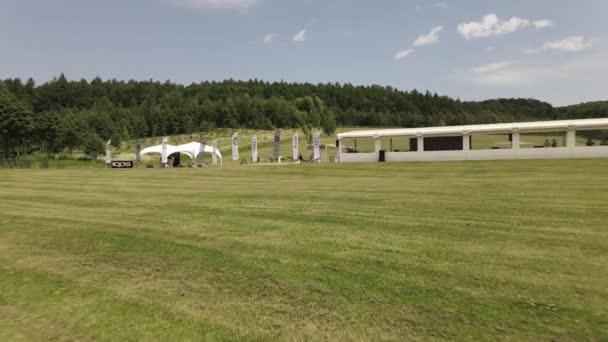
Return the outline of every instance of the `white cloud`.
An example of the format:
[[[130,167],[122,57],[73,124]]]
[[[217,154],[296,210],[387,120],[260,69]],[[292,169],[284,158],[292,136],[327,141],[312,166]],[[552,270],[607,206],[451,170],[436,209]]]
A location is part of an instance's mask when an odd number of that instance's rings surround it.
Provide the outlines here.
[[[433,4],[432,3],[432,7],[446,9],[450,6],[449,5],[447,2],[438,2]]]
[[[449,6],[448,2],[440,1],[442,2],[437,2],[429,4],[420,5],[416,5],[415,10],[418,11],[422,11],[422,10],[435,8],[436,9],[445,9],[449,8]]]
[[[294,34],[293,41],[298,42],[303,42],[307,39],[306,38],[307,29],[304,29],[300,31],[295,35]]]
[[[534,21],[533,24],[535,28],[540,29],[547,28],[553,26],[553,25],[552,21],[548,20],[537,20],[539,21]]]
[[[429,33],[425,35],[420,35],[416,40],[413,45],[417,47],[420,46],[428,45],[433,44],[437,42],[439,38],[438,33],[444,28],[441,26],[435,26],[437,27],[433,27]]]
[[[583,54],[568,55],[568,59],[563,56],[553,59],[551,55],[546,55],[511,61],[510,65],[505,65],[501,68],[496,67],[492,70],[479,73],[473,70],[480,67],[455,70],[452,79],[463,82],[460,87],[460,96],[471,99],[492,98],[511,98],[515,97],[534,98],[545,101],[557,106],[590,101],[606,100],[606,89],[608,89],[608,62],[608,50],[598,48]],[[504,63],[500,61],[492,64]],[[473,98],[470,94],[476,94]]]
[[[465,78],[469,81],[480,86],[496,88],[527,86],[531,85],[539,75],[538,74],[538,70],[535,71],[530,69],[529,66],[517,66],[510,62],[498,62],[474,67],[466,74]]]
[[[409,49],[405,50],[401,50],[396,53],[394,57],[394,59],[398,61],[406,58],[411,55],[414,51],[413,49]]]
[[[475,21],[459,24],[457,29],[460,34],[467,39],[482,38],[509,34],[528,27],[533,26],[538,29],[546,28],[552,25],[551,21],[545,20],[531,21],[517,17],[513,17],[508,20],[500,20],[496,14],[489,14],[484,16],[480,22],[475,22]]]
[[[597,87],[605,89],[608,72],[608,65],[604,62],[607,56],[603,53],[567,61],[548,62],[544,60],[540,61],[523,61],[515,62],[505,61],[473,67],[465,73],[465,79],[481,86],[501,88],[535,87],[542,86],[548,90],[560,87],[572,89],[574,83],[578,82],[582,83],[587,87]],[[548,88],[547,84],[552,84]]]
[[[482,65],[475,67],[471,69],[475,74],[479,74],[497,71],[503,69],[504,69],[512,65],[513,63],[509,61],[501,61],[503,62],[499,62]]]
[[[167,0],[178,6],[190,8],[202,9],[207,10],[236,10],[245,11],[255,5],[260,1],[256,0]]]
[[[552,41],[547,42],[540,48],[524,50],[524,53],[529,54],[533,54],[538,53],[549,50],[555,50],[565,52],[577,52],[585,50],[592,47],[593,45],[592,41],[581,36],[572,36],[562,40]]]
[[[270,34],[266,34],[263,39],[264,44],[272,44],[275,38],[277,38],[279,35],[276,33],[268,33]]]
[[[545,49],[550,49],[568,52],[575,52],[584,50],[593,46],[591,41],[580,36],[573,36],[562,40],[549,42],[545,43],[544,46]]]

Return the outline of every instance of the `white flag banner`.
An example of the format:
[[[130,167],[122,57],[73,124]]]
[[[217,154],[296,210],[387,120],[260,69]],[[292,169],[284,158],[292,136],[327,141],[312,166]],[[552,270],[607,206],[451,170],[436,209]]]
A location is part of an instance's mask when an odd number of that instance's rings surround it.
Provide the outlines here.
[[[320,157],[320,131],[319,133],[318,131],[314,133],[313,140],[313,160],[315,161],[319,161]]]
[[[164,137],[162,141],[161,160],[161,162],[165,167],[168,162],[168,137]]]
[[[292,140],[293,159],[294,161],[299,159],[299,138],[297,133],[294,133]]]
[[[216,140],[215,139],[212,143],[212,163],[213,165],[217,165],[217,159],[218,141]]]
[[[252,157],[252,163],[256,163],[258,159],[258,143],[257,136],[253,136],[251,141]]]
[[[105,160],[106,164],[111,164],[112,160],[112,156],[111,155],[112,153],[112,149],[111,140],[108,140],[106,144],[106,151]]]
[[[232,160],[234,161],[238,161],[239,159],[238,145],[239,139],[238,132],[235,132],[232,136]]]

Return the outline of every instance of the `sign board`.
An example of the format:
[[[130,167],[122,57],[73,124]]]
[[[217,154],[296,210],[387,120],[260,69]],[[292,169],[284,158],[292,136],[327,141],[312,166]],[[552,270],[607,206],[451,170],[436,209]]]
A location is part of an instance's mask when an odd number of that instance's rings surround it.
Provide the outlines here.
[[[134,162],[132,161],[111,161],[111,167],[114,169],[129,169],[134,167]]]

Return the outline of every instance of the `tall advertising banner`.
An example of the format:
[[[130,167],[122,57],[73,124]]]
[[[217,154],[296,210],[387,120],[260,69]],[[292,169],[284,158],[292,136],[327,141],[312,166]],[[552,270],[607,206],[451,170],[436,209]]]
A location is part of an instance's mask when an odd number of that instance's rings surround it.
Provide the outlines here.
[[[217,165],[217,156],[218,144],[217,140],[214,140],[212,143],[212,163],[213,165]]]
[[[238,145],[239,139],[238,132],[235,132],[232,136],[232,160],[234,161],[238,161],[239,159]]]
[[[293,137],[292,138],[292,143],[293,159],[294,161],[298,160],[299,156],[299,138],[297,133],[294,133]]]
[[[256,163],[258,160],[258,145],[257,136],[253,136],[251,141],[252,159],[252,163]]]
[[[316,162],[320,162],[320,131],[319,133],[318,131],[314,133],[313,140],[313,160]]]
[[[135,153],[136,161],[136,166],[140,166],[141,164],[141,139],[138,139],[136,143],[136,149]]]
[[[164,137],[162,141],[161,160],[161,162],[163,167],[167,167],[168,161],[168,137]]]
[[[112,161],[112,155],[111,157],[112,149],[111,140],[108,140],[106,144],[106,148],[105,163],[109,165]]]
[[[279,161],[280,155],[280,150],[281,132],[283,132],[279,129],[277,129],[274,134],[274,140],[273,153],[273,157],[275,161]]]

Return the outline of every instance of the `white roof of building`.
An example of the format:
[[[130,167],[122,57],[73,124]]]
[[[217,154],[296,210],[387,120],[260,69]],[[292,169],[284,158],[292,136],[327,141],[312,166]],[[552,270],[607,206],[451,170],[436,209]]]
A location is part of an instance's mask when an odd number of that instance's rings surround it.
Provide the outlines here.
[[[545,131],[575,129],[608,129],[608,118],[600,118],[596,119],[568,120],[554,121],[528,122],[497,124],[471,125],[418,128],[382,129],[348,132],[338,134],[338,139],[353,138],[372,138],[402,136],[422,136],[445,135],[461,135],[477,133],[506,133],[532,131]]]

